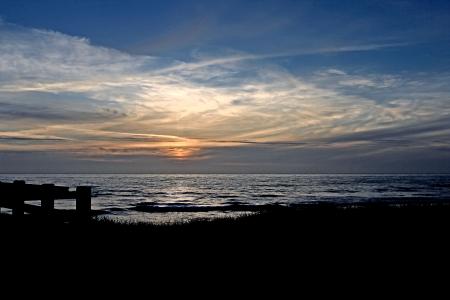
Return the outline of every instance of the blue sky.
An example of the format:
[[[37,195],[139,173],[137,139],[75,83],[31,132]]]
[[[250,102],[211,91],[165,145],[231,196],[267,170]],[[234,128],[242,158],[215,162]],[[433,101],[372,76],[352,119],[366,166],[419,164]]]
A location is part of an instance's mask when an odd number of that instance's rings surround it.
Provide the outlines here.
[[[450,172],[450,1],[88,1],[1,1],[0,6],[0,172],[289,172]]]

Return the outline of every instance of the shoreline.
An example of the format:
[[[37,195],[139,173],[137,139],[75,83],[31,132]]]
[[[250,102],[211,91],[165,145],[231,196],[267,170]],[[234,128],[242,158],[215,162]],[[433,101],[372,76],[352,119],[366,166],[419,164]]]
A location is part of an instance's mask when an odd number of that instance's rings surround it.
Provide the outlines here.
[[[450,251],[448,240],[450,236],[450,201],[430,204],[421,203],[398,205],[374,204],[359,206],[315,205],[292,208],[275,208],[251,215],[192,221],[187,223],[157,224],[96,219],[89,222],[64,223],[34,218],[15,219],[7,215],[0,215],[1,242],[0,253],[6,257],[51,257],[52,262],[69,260],[73,258],[82,259],[93,265],[99,255],[113,262],[132,262],[136,265],[143,263],[150,265],[157,263],[219,263],[224,260],[233,263],[239,262],[242,269],[250,261],[258,265],[270,262],[297,263],[324,264],[342,262],[343,266],[350,264],[358,265],[362,262],[383,261],[395,266],[400,256],[406,265],[413,265],[419,261],[426,262],[431,259],[443,260]]]
[[[219,228],[224,231],[231,230],[238,228],[280,230],[280,232],[294,232],[304,225],[322,224],[314,229],[319,230],[325,228],[332,223],[338,226],[343,225],[368,226],[374,229],[378,226],[380,230],[386,229],[387,225],[421,225],[425,228],[437,222],[450,222],[450,199],[444,199],[432,200],[424,198],[417,199],[412,198],[403,200],[393,199],[376,201],[349,203],[322,202],[299,204],[293,204],[289,206],[279,205],[244,205],[224,208],[223,211],[242,212],[241,215],[236,216],[199,219],[186,222],[157,223],[107,219],[107,212],[93,211],[95,217],[86,222],[79,222],[75,219],[66,220],[35,215],[25,215],[21,217],[16,217],[0,212],[0,223],[4,232],[13,231],[20,229],[33,231],[43,225],[50,232],[54,230],[84,231],[88,229],[98,229],[106,233],[110,231],[128,229],[125,231],[141,233],[165,230],[169,232],[197,230],[206,231]],[[174,208],[155,207],[144,211],[151,216],[152,212],[158,213],[171,212],[196,212],[191,208]],[[216,207],[209,208],[205,207],[204,211],[215,211]]]

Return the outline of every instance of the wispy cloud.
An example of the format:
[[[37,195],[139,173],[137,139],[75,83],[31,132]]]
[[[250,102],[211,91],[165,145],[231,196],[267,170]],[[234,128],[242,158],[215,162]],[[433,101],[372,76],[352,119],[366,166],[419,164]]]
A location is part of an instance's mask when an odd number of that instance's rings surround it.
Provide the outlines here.
[[[144,154],[177,158],[202,157],[203,150],[259,144],[274,147],[316,146],[333,148],[339,143],[355,143],[358,132],[375,132],[381,130],[395,132],[395,128],[410,128],[447,117],[450,113],[450,91],[434,86],[446,80],[441,74],[416,77],[405,74],[389,74],[359,73],[333,68],[318,71],[308,76],[298,76],[272,62],[271,58],[319,54],[377,50],[389,47],[402,47],[408,44],[372,44],[310,49],[263,55],[241,53],[197,61],[185,62],[163,58],[129,54],[93,45],[86,39],[51,31],[31,29],[0,22],[0,150],[7,151],[49,150],[89,154]],[[380,138],[365,134],[366,140],[380,140]],[[439,123],[443,128],[449,124]]]
[[[178,64],[158,71],[158,73],[168,73],[176,71],[192,71],[212,66],[218,66],[245,61],[270,59],[277,58],[313,55],[350,52],[371,51],[387,48],[399,47],[403,47],[411,45],[411,43],[382,43],[380,44],[352,45],[309,49],[299,49],[275,53],[259,54],[237,53],[236,54],[218,58],[208,59],[196,62],[184,63]]]

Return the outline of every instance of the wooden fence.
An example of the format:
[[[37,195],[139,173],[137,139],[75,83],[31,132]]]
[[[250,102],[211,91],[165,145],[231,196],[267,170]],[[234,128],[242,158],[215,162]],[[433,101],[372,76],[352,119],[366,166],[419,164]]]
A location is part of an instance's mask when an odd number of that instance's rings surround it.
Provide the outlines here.
[[[75,215],[80,218],[89,218],[91,214],[91,186],[78,186],[75,191],[70,191],[68,187],[56,186],[53,184],[44,184],[40,185],[32,184],[26,184],[25,181],[17,180],[12,183],[8,183],[0,182],[0,208],[2,207],[12,209],[12,214],[19,217],[25,213],[36,214],[47,216],[51,216],[58,212],[55,208],[55,200],[64,199],[75,199],[76,205]],[[25,202],[40,200],[41,202],[41,206],[29,204]]]

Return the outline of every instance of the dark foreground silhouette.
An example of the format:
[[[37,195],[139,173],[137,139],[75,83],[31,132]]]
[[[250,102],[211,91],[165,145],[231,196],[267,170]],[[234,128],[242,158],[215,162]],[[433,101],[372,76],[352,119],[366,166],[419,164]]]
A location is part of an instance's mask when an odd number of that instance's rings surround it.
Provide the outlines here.
[[[36,242],[46,245],[54,243],[82,246],[112,248],[122,247],[127,248],[152,249],[175,248],[199,248],[217,245],[229,248],[238,247],[264,248],[269,245],[290,249],[297,248],[305,251],[309,249],[327,247],[335,249],[351,249],[355,251],[359,247],[377,248],[403,246],[411,249],[426,248],[445,249],[450,236],[450,204],[442,201],[438,203],[412,202],[406,204],[384,203],[371,203],[356,205],[319,204],[315,205],[302,205],[295,207],[267,207],[255,214],[236,218],[225,218],[167,225],[113,221],[100,218],[85,222],[63,222],[59,220],[29,216],[18,218],[4,214],[0,216],[0,223],[3,241],[14,245],[18,243],[29,243],[33,248]]]
[[[422,286],[426,279],[436,283],[449,271],[450,205],[446,202],[435,203],[409,203],[404,205],[371,203],[358,206],[329,204],[292,207],[269,207],[257,214],[242,217],[197,221],[186,224],[158,225],[107,221],[95,219],[88,222],[71,222],[65,223],[60,220],[27,216],[17,218],[7,215],[0,215],[1,241],[0,251],[4,271],[6,262],[22,276],[29,276],[30,269],[40,275],[42,270],[55,269],[53,276],[62,278],[78,269],[84,275],[76,280],[90,276],[92,282],[105,277],[117,279],[120,286],[126,278],[140,279],[146,285],[156,286],[154,281],[148,281],[148,274],[155,274],[161,281],[172,282],[174,277],[181,281],[190,280],[200,282],[206,280],[217,281],[218,276],[225,276],[227,281],[219,281],[222,289],[235,288],[243,284],[247,289],[250,278],[262,278],[269,282],[255,287],[255,291],[262,292],[276,281],[284,287],[278,291],[293,289],[298,292],[297,285],[305,286],[305,282],[313,282],[318,288],[314,292],[330,290],[330,283],[340,282],[339,287],[347,290],[365,282],[372,286],[366,292],[388,288],[384,284],[388,281],[399,287],[399,280],[408,281],[408,291],[414,285],[411,280],[417,280]]]

